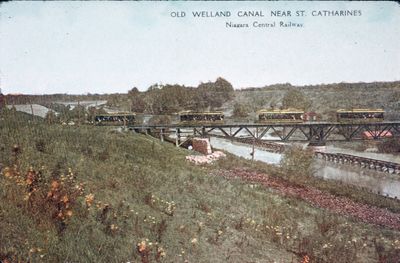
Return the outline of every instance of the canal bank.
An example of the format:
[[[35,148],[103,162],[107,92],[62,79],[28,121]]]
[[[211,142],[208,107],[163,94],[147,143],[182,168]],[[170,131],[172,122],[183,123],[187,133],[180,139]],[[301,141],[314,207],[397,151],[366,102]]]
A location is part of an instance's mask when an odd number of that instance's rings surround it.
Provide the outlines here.
[[[332,180],[350,185],[381,195],[393,198],[400,199],[400,177],[397,175],[392,175],[385,173],[372,170],[367,170],[345,164],[338,164],[327,161],[316,159],[314,163],[314,176],[328,180]],[[250,145],[232,141],[226,139],[210,137],[210,140],[212,147],[223,150],[235,155],[246,159],[259,161],[278,166],[282,158],[282,154],[278,153],[269,152],[257,147],[253,147]],[[383,155],[385,160],[391,160],[389,156]],[[333,151],[332,147],[328,150]],[[370,157],[369,152],[366,156]]]

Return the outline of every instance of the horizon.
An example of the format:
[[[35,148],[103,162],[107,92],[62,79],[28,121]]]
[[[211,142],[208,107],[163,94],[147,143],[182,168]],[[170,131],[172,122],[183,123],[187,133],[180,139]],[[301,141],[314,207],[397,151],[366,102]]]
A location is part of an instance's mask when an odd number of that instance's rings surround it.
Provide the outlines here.
[[[20,93],[30,95],[53,94],[101,94],[126,93],[135,86],[142,92],[154,84],[165,85],[169,83],[191,87],[217,79],[221,75],[237,90],[289,83],[294,86],[327,85],[341,83],[399,82],[400,69],[400,6],[393,2],[176,2],[9,2],[1,4],[1,18],[0,37],[3,43],[0,47],[0,87],[3,93]],[[224,22],[249,23],[256,20],[267,22],[280,21],[302,23],[303,28],[228,28]],[[357,10],[360,16],[326,17],[311,16],[313,10]],[[274,19],[267,17],[267,10],[297,10],[302,8],[310,15],[303,17],[281,17]],[[209,16],[218,11],[229,10],[233,16],[229,18],[208,17],[198,18],[190,17],[191,12],[204,11]],[[233,17],[241,10],[265,10],[265,17]],[[172,17],[173,12],[186,12],[186,17]]]
[[[244,91],[248,89],[260,89],[267,88],[271,86],[288,85],[292,87],[299,88],[311,87],[309,88],[317,87],[334,85],[347,84],[363,84],[386,83],[392,83],[399,82],[400,84],[400,79],[398,80],[388,81],[358,82],[347,82],[327,83],[323,83],[307,85],[294,85],[291,83],[275,83],[257,87],[244,87],[238,88],[232,87],[236,91]],[[80,96],[108,95],[115,94],[127,94],[130,90],[125,91],[127,92],[104,93],[80,93],[82,94],[74,93],[51,93],[43,94],[21,93],[2,93],[1,88],[0,93],[6,96],[28,96],[57,95]],[[168,84],[168,83],[161,86],[162,87],[169,85],[173,86],[178,85],[187,88],[198,88],[198,86],[194,87],[192,86],[188,86],[175,83],[176,84]],[[139,92],[146,92],[147,90],[139,90]],[[204,81],[199,83],[205,83]],[[226,80],[225,78],[221,77],[222,78]]]

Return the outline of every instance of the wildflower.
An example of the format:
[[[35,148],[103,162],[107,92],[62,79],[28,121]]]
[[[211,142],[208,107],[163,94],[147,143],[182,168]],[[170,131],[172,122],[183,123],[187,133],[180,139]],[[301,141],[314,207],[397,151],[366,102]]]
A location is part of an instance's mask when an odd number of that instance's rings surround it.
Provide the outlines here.
[[[301,263],[309,263],[310,261],[310,259],[308,255],[305,255],[302,260]]]
[[[92,204],[94,200],[94,196],[93,194],[89,194],[85,196],[85,201],[87,206],[90,207]]]
[[[60,185],[58,181],[54,180],[51,182],[51,190],[55,191],[56,190],[58,189]]]
[[[217,234],[219,235],[219,236],[223,234],[223,231],[222,230],[218,230]]]
[[[61,210],[57,215],[58,218],[60,219],[64,219],[64,216]]]
[[[12,176],[12,172],[10,168],[9,167],[5,167],[3,171],[3,175],[6,177],[11,177]]]
[[[31,193],[28,193],[28,195],[27,193],[23,199],[25,201],[29,200],[29,199],[31,195]]]
[[[198,241],[197,238],[193,238],[191,241],[191,244],[196,245]]]
[[[165,257],[166,255],[166,254],[165,250],[161,247],[160,246],[157,250],[157,253],[159,257]]]
[[[62,202],[64,203],[68,203],[69,201],[69,199],[67,195],[64,195],[61,199]]]
[[[112,225],[111,223],[110,228],[112,231],[117,231],[118,230],[118,226],[117,226],[113,224]]]
[[[146,245],[146,241],[143,240],[137,244],[138,248],[138,251],[141,253],[145,251],[146,251],[147,246]]]

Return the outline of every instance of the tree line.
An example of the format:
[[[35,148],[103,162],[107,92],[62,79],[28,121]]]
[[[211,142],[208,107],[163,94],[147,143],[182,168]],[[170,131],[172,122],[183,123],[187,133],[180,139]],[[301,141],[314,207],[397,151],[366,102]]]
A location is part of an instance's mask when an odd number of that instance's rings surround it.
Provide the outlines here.
[[[231,84],[226,80],[222,78],[218,78],[215,82],[208,82],[199,84],[197,88],[191,87],[187,87],[183,85],[169,85],[158,85],[156,84],[149,87],[146,92],[141,92],[135,87],[131,89],[128,93],[127,99],[130,106],[130,110],[138,113],[159,114],[168,114],[175,113],[182,110],[192,110],[196,111],[213,110],[220,108],[224,103],[234,98],[234,90]],[[117,101],[111,100],[107,101],[109,106],[119,106],[124,101],[119,101],[116,96]]]

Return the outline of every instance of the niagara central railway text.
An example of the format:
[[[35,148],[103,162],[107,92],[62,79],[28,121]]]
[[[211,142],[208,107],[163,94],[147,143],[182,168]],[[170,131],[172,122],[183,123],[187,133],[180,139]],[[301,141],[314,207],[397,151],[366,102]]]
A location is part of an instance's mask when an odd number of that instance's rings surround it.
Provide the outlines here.
[[[303,23],[281,21],[277,22],[275,21],[271,22],[267,22],[255,21],[251,23],[242,23],[226,22],[225,25],[228,28],[251,28],[249,27],[258,28],[273,28],[277,27],[286,28],[300,28],[305,27]]]

